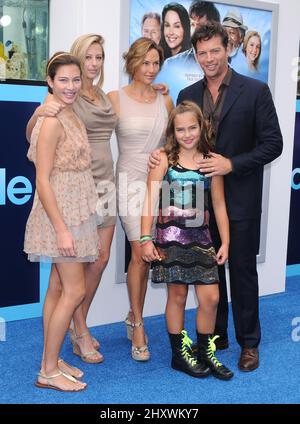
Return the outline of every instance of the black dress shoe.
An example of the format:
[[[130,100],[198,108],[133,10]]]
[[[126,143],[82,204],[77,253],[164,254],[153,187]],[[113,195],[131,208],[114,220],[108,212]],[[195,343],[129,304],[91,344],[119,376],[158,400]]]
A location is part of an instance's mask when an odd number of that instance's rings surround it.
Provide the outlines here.
[[[226,336],[220,336],[219,338],[215,340],[216,351],[217,350],[223,350],[228,349],[229,345],[228,337]],[[197,343],[193,343],[191,347],[192,353],[193,355],[197,355],[198,350],[198,346]]]
[[[252,371],[258,368],[259,366],[259,353],[257,348],[243,348],[241,352],[240,361],[239,359],[238,367],[241,371],[246,372]]]

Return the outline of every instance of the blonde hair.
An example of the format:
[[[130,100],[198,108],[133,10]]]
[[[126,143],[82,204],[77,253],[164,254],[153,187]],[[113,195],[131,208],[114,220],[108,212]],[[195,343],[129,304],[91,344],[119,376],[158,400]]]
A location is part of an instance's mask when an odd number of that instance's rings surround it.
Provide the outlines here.
[[[197,147],[197,151],[201,153],[205,156],[209,156],[209,153],[213,151],[212,138],[213,133],[211,124],[204,117],[202,112],[200,108],[196,103],[189,101],[182,101],[177,107],[172,110],[170,114],[166,132],[166,136],[167,140],[165,147],[165,151],[167,155],[169,164],[174,165],[178,164],[179,154],[179,145],[176,139],[175,134],[175,128],[174,124],[176,116],[184,113],[189,112],[193,114],[196,118],[198,122],[200,129],[200,136],[199,141]]]
[[[246,50],[248,42],[249,42],[250,38],[254,36],[258,38],[260,42],[260,47],[258,57],[254,60],[253,65],[255,68],[256,69],[257,69],[258,63],[261,53],[262,47],[262,43],[260,34],[256,31],[248,31],[245,36],[243,43],[242,51],[246,56]]]
[[[148,38],[142,37],[134,42],[130,47],[127,53],[122,54],[125,61],[125,70],[132,80],[136,71],[142,64],[148,52],[153,49],[157,51],[159,56],[160,68],[161,69],[164,59],[163,51],[161,47],[157,45],[154,41]]]
[[[102,49],[103,55],[103,61],[102,66],[100,70],[100,76],[99,80],[96,85],[97,88],[101,88],[103,84],[104,80],[104,60],[105,56],[104,49],[103,44],[104,46],[104,39],[101,35],[97,34],[87,34],[79,37],[75,40],[70,49],[70,53],[78,58],[80,62],[83,74],[84,76],[84,66],[85,58],[87,51],[92,44],[96,43],[100,45]]]

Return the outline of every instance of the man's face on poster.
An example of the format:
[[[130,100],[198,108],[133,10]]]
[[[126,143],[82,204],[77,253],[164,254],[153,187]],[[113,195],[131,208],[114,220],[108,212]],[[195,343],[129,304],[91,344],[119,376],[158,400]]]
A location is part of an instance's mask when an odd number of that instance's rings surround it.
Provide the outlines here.
[[[241,44],[243,40],[243,38],[241,32],[238,28],[226,27],[227,26],[224,27],[228,35],[228,43],[229,51],[231,52],[237,49]]]
[[[146,38],[149,38],[157,44],[159,44],[161,37],[161,28],[159,23],[156,19],[152,18],[147,18],[144,22],[143,26],[142,27],[142,36]]]
[[[207,17],[208,16],[204,15],[200,17],[194,14],[190,16],[190,20],[191,36],[192,36],[196,29],[198,29],[200,26],[208,23]]]

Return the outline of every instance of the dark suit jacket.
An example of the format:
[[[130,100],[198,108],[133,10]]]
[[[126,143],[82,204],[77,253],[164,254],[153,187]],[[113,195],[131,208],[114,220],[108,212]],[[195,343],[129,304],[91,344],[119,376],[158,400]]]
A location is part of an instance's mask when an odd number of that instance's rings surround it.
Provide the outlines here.
[[[225,193],[228,215],[231,220],[235,220],[259,218],[261,213],[261,208],[263,177],[263,166],[276,158],[281,154],[283,145],[281,133],[276,112],[269,88],[266,84],[254,79],[243,76],[232,70],[232,75],[223,106],[216,141],[216,152],[232,160],[233,172],[224,177]],[[185,100],[193,101],[202,108],[204,87],[203,79],[179,92],[177,104]]]

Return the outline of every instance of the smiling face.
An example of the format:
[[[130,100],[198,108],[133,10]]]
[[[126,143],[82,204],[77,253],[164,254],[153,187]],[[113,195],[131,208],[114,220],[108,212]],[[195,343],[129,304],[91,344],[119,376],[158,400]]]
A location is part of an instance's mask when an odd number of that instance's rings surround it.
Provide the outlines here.
[[[70,64],[68,65],[63,65],[58,67],[55,75],[53,81],[48,75],[47,79],[48,85],[52,88],[54,98],[58,101],[66,105],[70,105],[74,103],[81,88],[81,75],[80,70],[78,66],[74,64]]]
[[[160,59],[157,50],[153,49],[151,49],[146,55],[142,63],[136,70],[133,77],[133,80],[136,81],[142,82],[143,84],[150,85],[156,77],[160,69]]]
[[[256,62],[255,61],[259,56],[261,48],[261,44],[260,40],[258,36],[251,36],[248,41],[246,48],[246,56],[248,60],[252,63]]]
[[[161,28],[159,23],[157,19],[151,18],[146,18],[143,24],[142,31],[142,36],[148,38],[152,40],[157,44],[159,44],[161,37]]]
[[[98,77],[102,70],[104,57],[103,53],[103,49],[99,43],[94,43],[90,45],[90,46],[87,50],[85,56],[83,64],[83,70],[84,76],[88,79],[93,80]]]
[[[238,48],[242,42],[242,38],[240,30],[237,28],[225,27],[225,29],[228,35],[228,44],[230,51],[231,52]]]
[[[180,50],[183,42],[184,36],[184,30],[180,20],[180,18],[177,12],[170,10],[165,14],[164,27],[164,35],[166,42],[170,49],[173,55],[177,54]]]
[[[222,44],[221,37],[217,35],[208,40],[204,40],[196,42],[196,53],[197,59],[207,79],[217,79],[223,77],[226,73],[228,69],[228,52]]]
[[[175,116],[174,123],[174,127],[175,137],[181,149],[192,151],[196,151],[200,139],[201,131],[198,121],[194,113],[190,112],[183,112],[185,113],[180,113]]]

